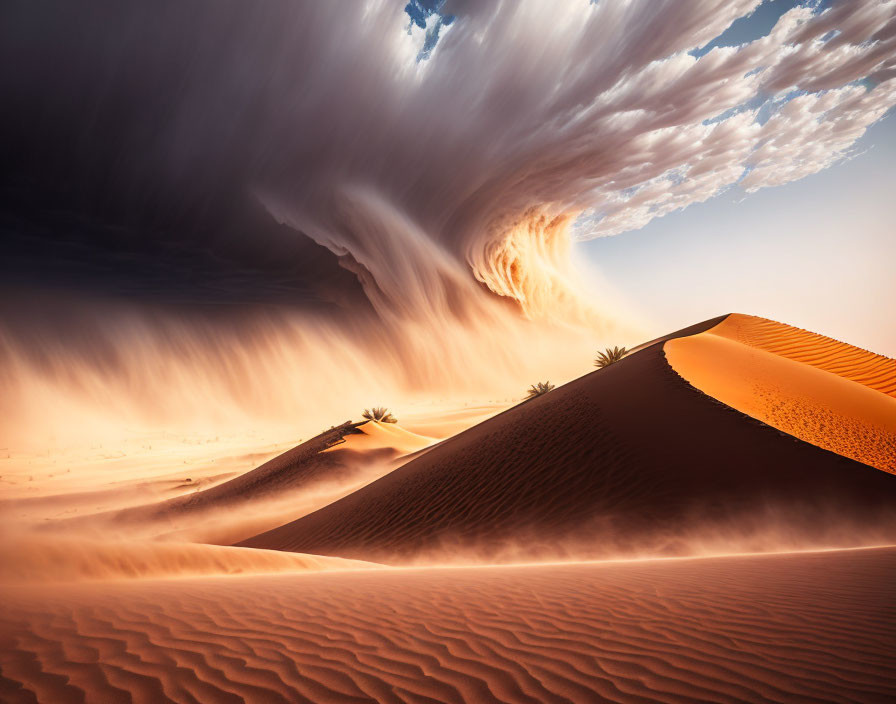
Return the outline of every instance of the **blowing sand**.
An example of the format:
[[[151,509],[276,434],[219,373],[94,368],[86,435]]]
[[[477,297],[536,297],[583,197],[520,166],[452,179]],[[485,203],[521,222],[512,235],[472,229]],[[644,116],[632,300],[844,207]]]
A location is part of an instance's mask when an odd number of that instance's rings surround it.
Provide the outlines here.
[[[376,568],[374,564],[336,558],[263,550],[258,550],[192,543],[113,539],[97,540],[82,536],[34,535],[26,534],[6,535],[0,541],[0,583],[28,583],[102,581],[128,579],[157,579],[162,578],[314,571],[338,569]]]
[[[356,490],[388,473],[402,463],[406,455],[422,452],[437,440],[410,432],[396,425],[370,422],[349,423],[332,428],[272,458],[251,470],[217,483],[199,481],[192,484],[193,488],[161,501],[155,500],[159,492],[144,491],[144,503],[113,511],[54,516],[55,520],[41,524],[44,531],[75,531],[96,537],[114,531],[116,535],[142,539],[161,537],[183,541],[223,544],[233,543],[311,512]],[[34,508],[47,508],[65,497],[54,497],[49,501],[36,498],[27,500]],[[10,501],[5,504],[18,510],[20,502]],[[139,485],[130,489],[132,493],[140,489]]]
[[[0,616],[0,695],[4,702],[275,702],[636,702],[892,702],[896,695],[896,548],[834,552],[627,563],[407,570],[126,583],[3,591],[5,607]]]

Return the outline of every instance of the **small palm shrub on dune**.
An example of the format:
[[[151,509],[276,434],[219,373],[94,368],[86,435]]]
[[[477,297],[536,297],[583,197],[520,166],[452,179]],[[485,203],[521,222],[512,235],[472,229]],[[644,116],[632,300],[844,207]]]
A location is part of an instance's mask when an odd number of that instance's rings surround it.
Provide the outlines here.
[[[599,368],[602,368],[619,361],[624,357],[627,351],[625,347],[614,346],[613,348],[606,348],[604,352],[599,352],[594,362],[595,366]]]
[[[381,407],[375,407],[371,409],[365,409],[362,415],[362,417],[368,420],[383,423],[397,423],[397,419],[392,415],[389,409]]]
[[[527,395],[527,399],[535,398],[549,392],[555,388],[555,386],[549,382],[539,382],[532,385],[528,390]]]

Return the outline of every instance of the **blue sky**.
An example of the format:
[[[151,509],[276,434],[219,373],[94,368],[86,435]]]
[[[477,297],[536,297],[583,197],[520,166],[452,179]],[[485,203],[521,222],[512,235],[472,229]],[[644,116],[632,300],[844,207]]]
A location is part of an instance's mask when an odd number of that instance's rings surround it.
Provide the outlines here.
[[[796,182],[746,195],[736,190],[653,221],[639,231],[577,244],[578,251],[619,291],[622,297],[660,333],[726,312],[752,313],[805,328],[890,356],[896,356],[896,239],[893,232],[896,150],[896,114],[892,113],[868,130],[857,146],[857,157]]]
[[[736,46],[768,34],[782,14],[799,5],[806,5],[814,7],[820,11],[831,5],[831,0],[765,0],[751,15],[735,20],[727,30],[694,54],[700,56],[717,46]]]
[[[806,328],[891,356],[896,356],[896,315],[892,312],[896,294],[896,244],[892,223],[896,142],[896,114],[891,114],[871,128],[856,146],[854,158],[797,182],[747,195],[736,188],[707,202],[650,222],[641,230],[576,245],[585,258],[659,334],[724,312],[753,313]],[[782,13],[799,4],[811,4],[823,10],[831,1],[802,3],[791,0],[773,0],[764,3],[750,16],[736,21],[727,31],[696,53],[701,55],[715,46],[738,45],[768,33]]]

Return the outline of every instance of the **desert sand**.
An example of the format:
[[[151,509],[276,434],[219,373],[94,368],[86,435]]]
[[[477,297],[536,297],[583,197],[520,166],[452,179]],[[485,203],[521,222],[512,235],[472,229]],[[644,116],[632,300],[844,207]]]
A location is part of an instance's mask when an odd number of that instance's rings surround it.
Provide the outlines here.
[[[220,544],[229,544],[321,507],[388,473],[403,462],[403,458],[423,451],[438,440],[411,432],[397,425],[365,422],[347,422],[329,429],[247,472],[215,482],[208,479],[190,484],[177,495],[160,501],[145,500],[143,504],[102,512],[82,511],[79,515],[44,526],[45,530],[73,529],[95,535],[111,529],[140,539],[160,537]],[[62,501],[62,497],[28,499],[34,509],[46,502]],[[134,486],[115,491],[119,500],[125,492],[135,492]]]
[[[714,328],[725,318],[717,318],[657,340],[613,365],[591,373],[534,400],[520,404],[444,442],[369,485],[303,518],[240,543],[244,546],[322,554],[400,564],[431,560],[512,561],[550,557],[611,557],[621,555],[677,555],[726,549],[765,550],[792,547],[896,543],[896,481],[881,471],[783,433],[696,390],[669,365],[663,347]],[[887,405],[895,399],[849,380],[839,379]]]
[[[692,385],[721,402],[784,432],[821,447],[889,472],[896,472],[896,361],[805,331],[751,316],[731,315],[714,327],[700,334],[669,340],[663,348],[671,366]]]
[[[162,581],[3,590],[0,696],[4,702],[285,702],[761,702],[891,702],[896,696],[896,548],[835,552],[620,563],[408,570]]]
[[[824,370],[836,375],[856,382],[896,398],[896,360],[796,327],[755,316],[740,314],[730,314],[710,331],[714,334],[724,336],[746,345]]]
[[[7,0],[0,10],[0,704],[292,704],[789,703],[896,704],[896,359],[896,350],[893,203],[896,144],[896,0]],[[807,325],[846,342],[755,316],[723,313],[737,308]]]
[[[746,316],[722,316],[643,344],[619,362],[505,410],[481,406],[396,424],[346,421],[245,471],[203,472],[193,482],[153,464],[148,479],[81,494],[32,491],[6,499],[0,554],[0,701],[7,702],[699,702],[891,702],[896,696],[896,482],[887,462],[896,429],[891,361],[801,330]],[[23,503],[43,520],[18,520],[11,511]],[[467,428],[442,440],[444,429]]]

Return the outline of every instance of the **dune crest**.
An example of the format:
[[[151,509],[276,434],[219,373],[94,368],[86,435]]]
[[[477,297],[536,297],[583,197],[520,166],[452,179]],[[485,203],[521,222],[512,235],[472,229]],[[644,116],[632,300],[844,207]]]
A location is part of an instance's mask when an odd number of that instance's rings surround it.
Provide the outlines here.
[[[896,398],[896,360],[857,347],[810,331],[756,316],[741,314],[730,314],[709,332],[805,364],[830,372]]]
[[[666,358],[672,368],[694,387],[727,405],[782,431],[820,447],[888,472],[896,471],[896,361],[796,328],[755,317],[734,314],[706,332],[667,341],[664,346]]]
[[[327,448],[322,452],[331,452],[342,449],[359,451],[390,450],[399,455],[416,452],[438,441],[434,438],[425,436],[409,431],[397,424],[372,421],[368,421],[353,425],[355,432],[342,435],[342,441]]]

